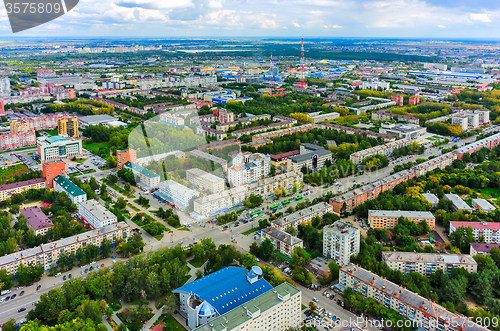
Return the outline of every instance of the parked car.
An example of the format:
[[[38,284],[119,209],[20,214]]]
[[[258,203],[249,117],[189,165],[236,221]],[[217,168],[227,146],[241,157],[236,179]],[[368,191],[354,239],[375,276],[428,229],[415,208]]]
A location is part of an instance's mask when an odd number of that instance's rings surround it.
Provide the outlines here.
[[[23,291],[25,290],[21,291],[19,295],[22,296],[24,295],[25,291]]]
[[[13,299],[18,295],[14,294],[9,298]]]
[[[23,307],[23,308],[18,309],[18,312],[21,312],[26,311],[26,308]]]

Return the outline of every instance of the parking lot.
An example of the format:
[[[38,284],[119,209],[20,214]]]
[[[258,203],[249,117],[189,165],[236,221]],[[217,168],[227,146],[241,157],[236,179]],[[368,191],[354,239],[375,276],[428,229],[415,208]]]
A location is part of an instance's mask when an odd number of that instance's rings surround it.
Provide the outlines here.
[[[10,153],[13,154],[15,153],[15,156],[33,171],[37,171],[42,170],[42,167],[38,160],[39,159],[38,154],[35,149],[32,150],[27,150],[18,152]]]

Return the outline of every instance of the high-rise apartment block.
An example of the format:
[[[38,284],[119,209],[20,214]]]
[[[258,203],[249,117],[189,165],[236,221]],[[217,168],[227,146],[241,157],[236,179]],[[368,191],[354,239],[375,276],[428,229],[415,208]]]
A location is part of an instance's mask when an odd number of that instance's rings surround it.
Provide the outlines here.
[[[270,155],[266,155],[259,153],[252,153],[249,152],[245,153],[240,153],[233,157],[233,167],[228,169],[228,178],[229,184],[233,187],[252,182],[262,179],[268,175],[270,171],[270,166],[271,160]]]
[[[117,150],[116,153],[117,170],[121,170],[127,162],[135,163],[137,162],[136,151],[134,150]]]
[[[11,94],[10,79],[9,77],[0,77],[0,98],[6,97],[10,97]]]
[[[58,120],[58,133],[67,135],[73,138],[77,138],[79,137],[78,126],[78,118],[76,117],[66,117],[68,118],[63,118]]]
[[[397,102],[395,103],[399,106],[402,106],[403,105],[403,101],[404,99],[403,95],[392,95],[391,97],[391,101]]]
[[[54,178],[60,175],[65,177],[66,175],[66,163],[61,160],[51,160],[53,161],[48,161],[43,163],[42,165],[43,169],[43,175],[46,179],[47,184],[47,188],[52,188],[54,187],[53,182]]]
[[[339,266],[347,265],[350,261],[350,256],[359,254],[360,247],[360,229],[348,223],[339,220],[329,226],[324,227],[323,244],[323,255],[336,261]]]

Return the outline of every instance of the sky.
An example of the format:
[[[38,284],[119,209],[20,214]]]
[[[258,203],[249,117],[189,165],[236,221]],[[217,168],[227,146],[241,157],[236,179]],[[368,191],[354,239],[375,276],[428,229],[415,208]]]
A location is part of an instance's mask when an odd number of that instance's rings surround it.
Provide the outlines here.
[[[4,5],[0,2],[0,36],[65,36],[98,37],[112,36],[123,37],[159,37],[163,38],[182,37],[305,37],[354,37],[463,39],[461,38],[500,39],[500,1],[495,0],[297,0],[80,0],[77,6],[65,15],[43,25],[26,31],[12,34]]]

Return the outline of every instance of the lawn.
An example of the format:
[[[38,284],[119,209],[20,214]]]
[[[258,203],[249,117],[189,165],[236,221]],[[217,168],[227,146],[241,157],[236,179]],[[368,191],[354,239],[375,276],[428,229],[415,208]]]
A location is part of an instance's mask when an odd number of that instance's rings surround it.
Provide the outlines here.
[[[177,228],[177,230],[184,231],[190,231],[188,228],[184,227],[179,227],[181,228]]]
[[[103,149],[107,151],[106,155],[109,155],[109,144],[107,143],[86,143],[84,142],[82,147],[93,153],[99,155],[99,149]]]
[[[163,238],[164,234],[160,234],[160,235],[155,236],[155,239],[159,241]]]
[[[59,134],[57,129],[53,129],[55,130],[44,130],[44,132],[45,132],[51,136],[57,136]]]
[[[114,298],[109,304],[110,307],[115,311],[119,311],[122,307],[122,306],[119,299],[118,298]]]
[[[259,227],[252,229],[246,231],[241,234],[243,235],[247,235],[255,232],[261,229],[257,228]]]
[[[194,267],[196,268],[200,268],[207,260],[206,258],[202,259],[201,259],[197,261],[194,259],[193,259],[187,262],[190,264]]]
[[[128,206],[132,209],[137,212],[140,212],[140,209],[136,207],[130,203],[127,203],[127,207]]]
[[[482,189],[477,189],[478,195],[482,198],[488,199],[492,198],[496,198],[500,197],[500,190],[496,188],[486,188]]]
[[[176,331],[185,331],[186,329],[176,320],[170,315],[168,315],[164,320],[164,329],[166,328],[167,330]]]
[[[71,161],[79,163],[82,163],[87,159],[83,158],[79,158],[77,159],[71,159]]]
[[[96,170],[92,169],[90,170],[84,171],[83,174],[87,174],[96,172]]]

